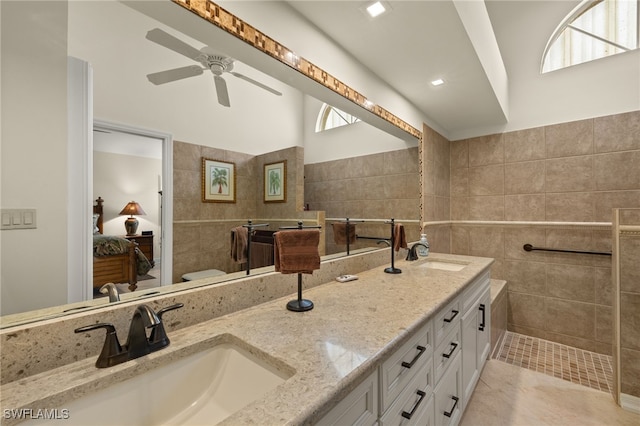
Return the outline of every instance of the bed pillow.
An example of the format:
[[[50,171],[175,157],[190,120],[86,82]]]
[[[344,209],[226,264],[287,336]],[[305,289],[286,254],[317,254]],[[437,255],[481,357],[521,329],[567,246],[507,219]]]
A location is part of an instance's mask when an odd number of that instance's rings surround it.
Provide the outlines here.
[[[94,213],[93,216],[93,233],[95,234],[99,234],[99,229],[97,225],[100,214]]]

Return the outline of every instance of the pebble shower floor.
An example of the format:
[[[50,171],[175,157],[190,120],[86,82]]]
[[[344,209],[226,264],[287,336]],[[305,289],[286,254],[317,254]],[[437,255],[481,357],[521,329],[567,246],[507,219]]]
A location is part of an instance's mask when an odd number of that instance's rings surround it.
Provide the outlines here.
[[[537,338],[510,332],[506,332],[501,346],[495,351],[493,358],[507,363],[525,368],[599,390],[612,393],[613,373],[611,356],[596,353]]]

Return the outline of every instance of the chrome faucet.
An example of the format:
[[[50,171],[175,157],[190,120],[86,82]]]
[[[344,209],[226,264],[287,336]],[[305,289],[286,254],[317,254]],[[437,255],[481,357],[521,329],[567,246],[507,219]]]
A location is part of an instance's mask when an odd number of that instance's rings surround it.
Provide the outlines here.
[[[117,302],[120,301],[119,293],[117,288],[114,283],[106,283],[99,289],[100,293],[104,294],[108,294],[109,298],[109,303]]]
[[[180,308],[184,305],[179,303],[160,310],[157,314],[147,305],[143,304],[136,307],[131,322],[127,342],[124,346],[120,344],[113,324],[105,323],[99,323],[75,329],[75,333],[81,333],[101,328],[105,328],[107,332],[103,347],[95,365],[99,368],[107,368],[143,356],[161,349],[170,344],[161,320],[162,314],[168,311]],[[148,338],[147,329],[151,330]]]
[[[409,251],[406,258],[407,261],[413,261],[418,260],[418,256],[416,252],[417,247],[420,246],[427,248],[425,249],[429,249],[428,245],[421,242],[418,242],[413,244],[409,250]]]

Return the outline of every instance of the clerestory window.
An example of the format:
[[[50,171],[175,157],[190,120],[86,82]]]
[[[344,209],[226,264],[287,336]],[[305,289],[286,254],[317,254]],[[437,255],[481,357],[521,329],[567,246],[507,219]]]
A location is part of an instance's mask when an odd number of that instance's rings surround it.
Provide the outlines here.
[[[319,132],[346,125],[349,125],[361,121],[360,119],[352,115],[325,103],[322,107],[318,116],[316,127],[316,132]]]
[[[637,49],[640,43],[639,39],[638,24],[640,10],[639,6],[640,0],[585,0],[563,20],[551,37],[544,52],[541,71],[543,73],[628,51]]]

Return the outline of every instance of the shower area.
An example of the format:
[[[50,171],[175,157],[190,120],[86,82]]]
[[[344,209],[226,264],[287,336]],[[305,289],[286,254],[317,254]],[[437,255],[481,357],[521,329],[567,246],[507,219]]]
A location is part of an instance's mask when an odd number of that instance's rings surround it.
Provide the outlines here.
[[[626,113],[454,141],[450,141],[425,126],[421,157],[423,176],[424,224],[433,251],[495,258],[491,278],[507,281],[507,328],[515,345],[513,351],[535,353],[535,365],[547,364],[547,345],[551,348],[551,362],[555,357],[570,366],[573,356],[592,360],[584,366],[586,381],[603,380],[601,390],[609,391],[620,404],[637,407],[640,395],[640,339],[637,329],[640,322],[640,285],[638,241],[628,230],[640,205],[640,111]],[[614,209],[625,211],[624,236],[615,230]],[[563,251],[525,250],[526,245]],[[553,352],[556,344],[566,347],[569,352]],[[562,376],[565,367],[561,364],[554,374]],[[617,266],[628,257],[631,261]]]

